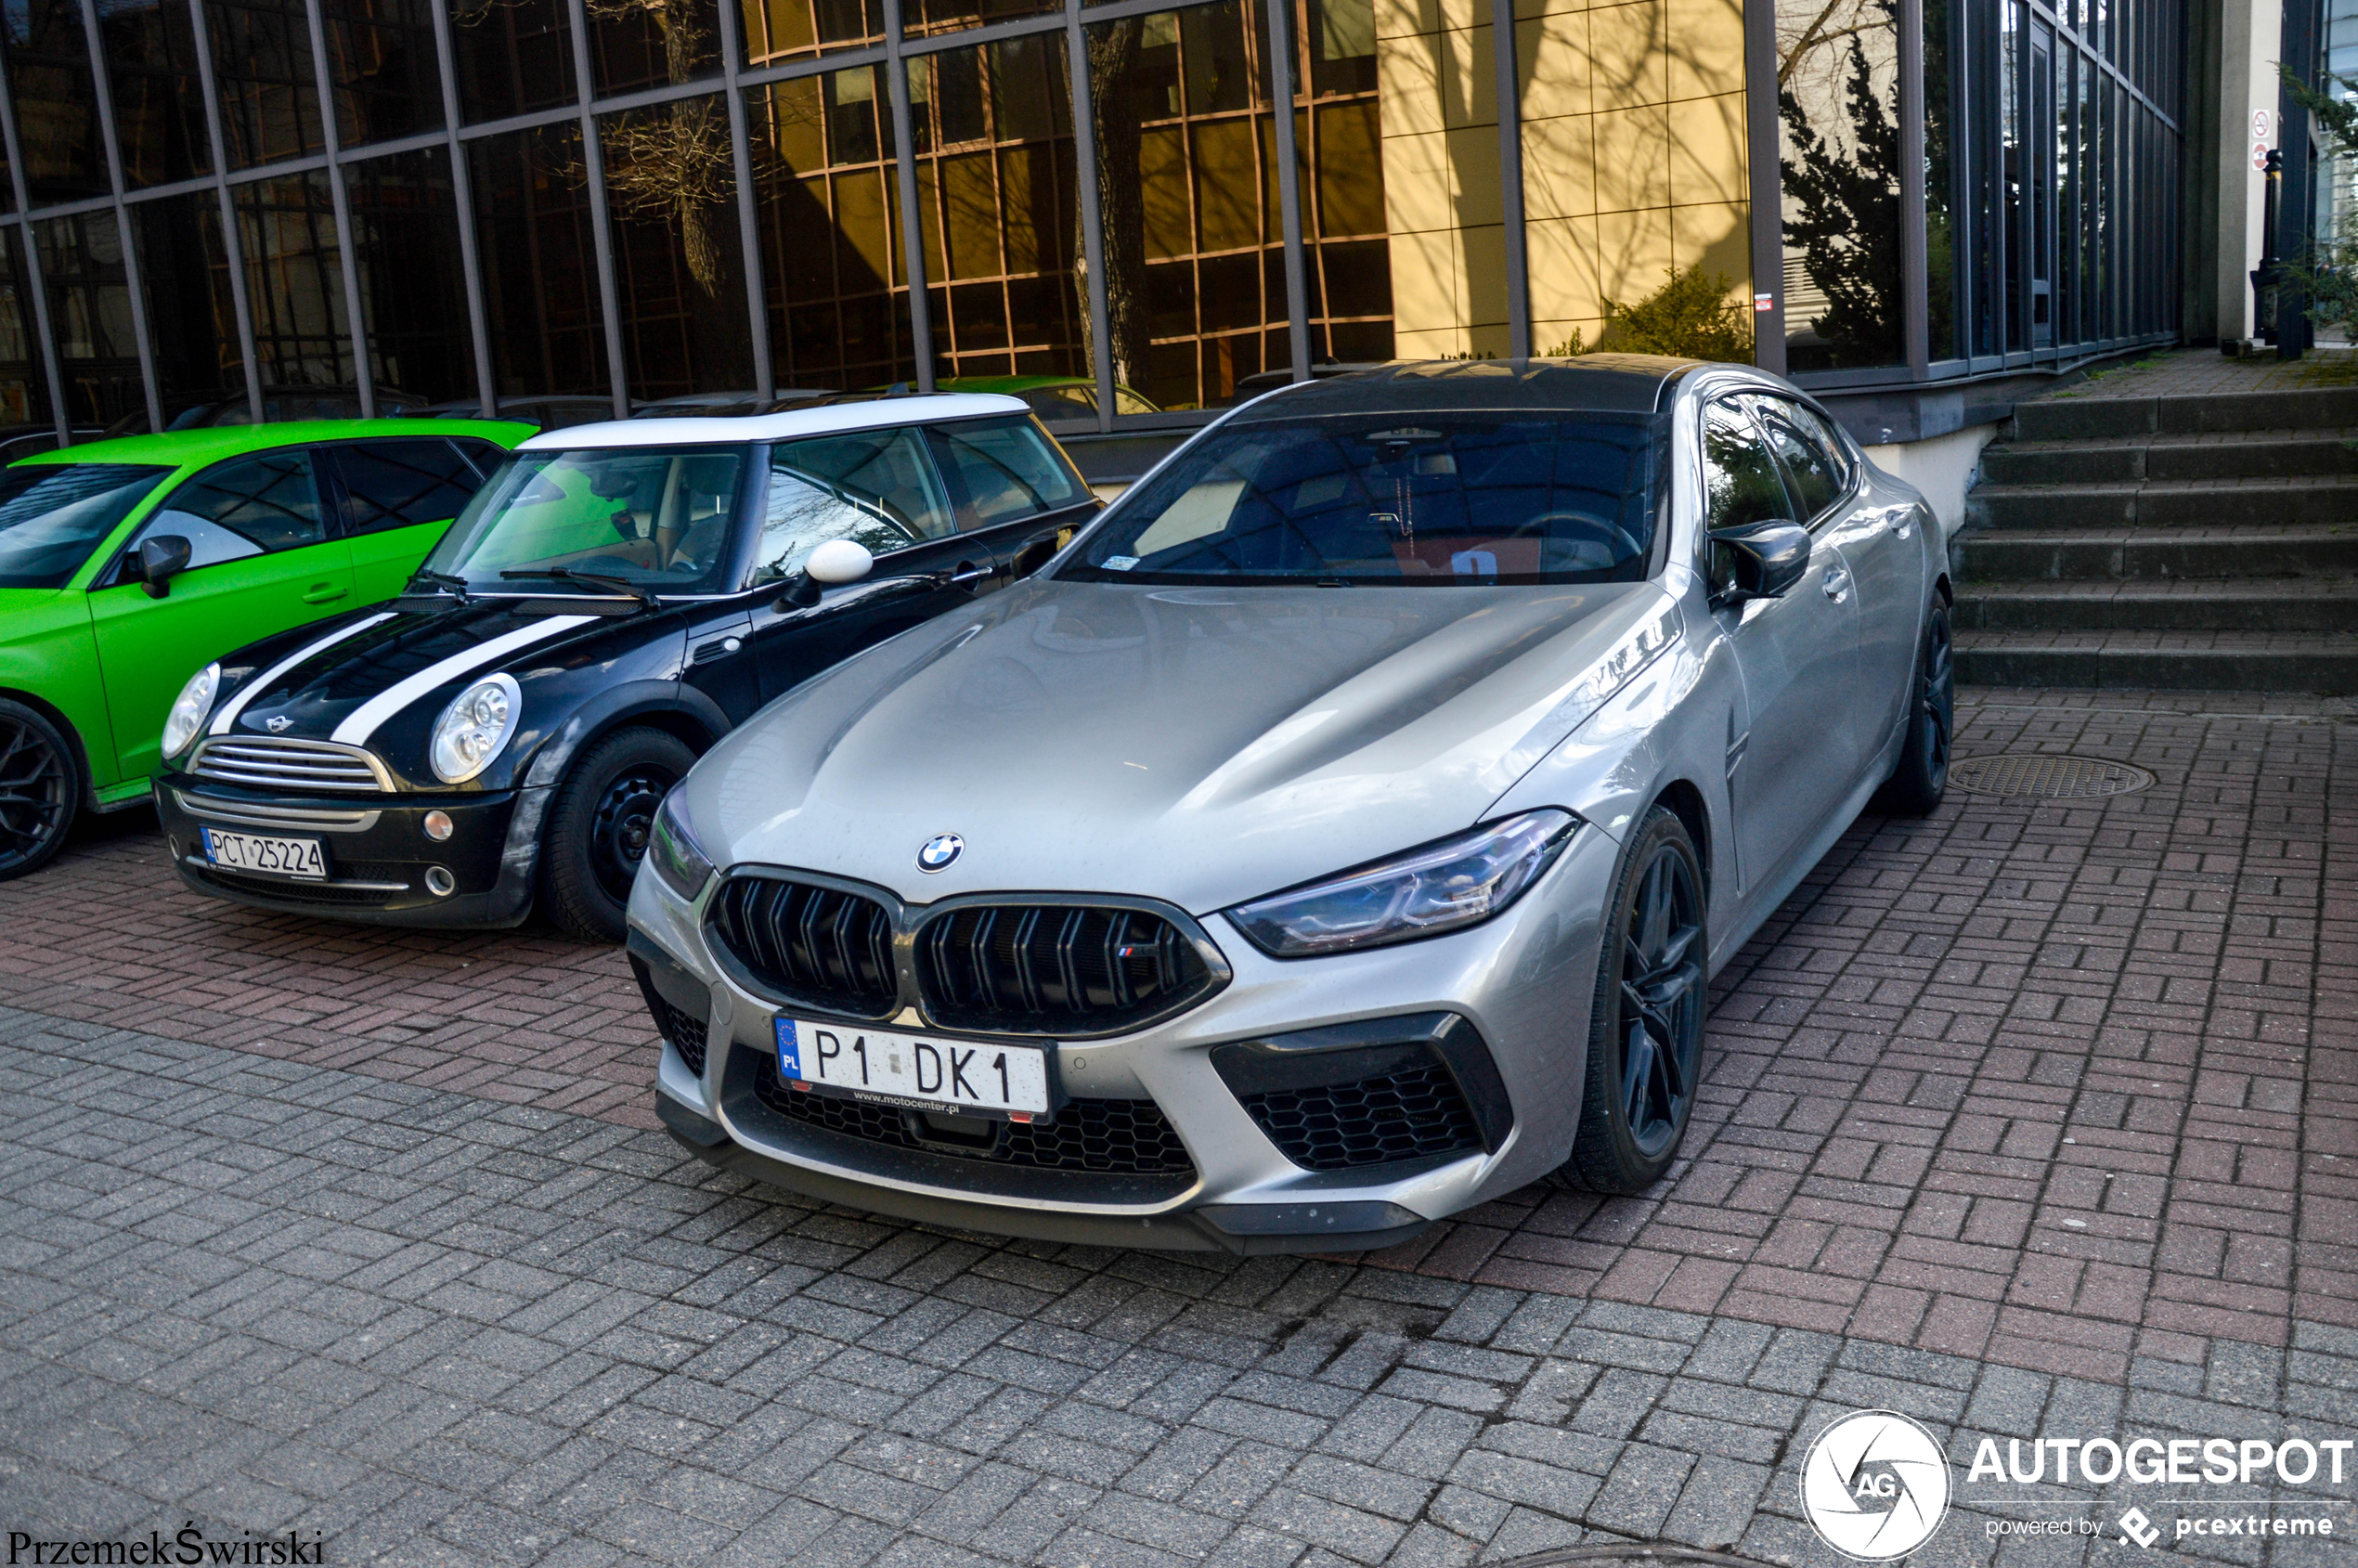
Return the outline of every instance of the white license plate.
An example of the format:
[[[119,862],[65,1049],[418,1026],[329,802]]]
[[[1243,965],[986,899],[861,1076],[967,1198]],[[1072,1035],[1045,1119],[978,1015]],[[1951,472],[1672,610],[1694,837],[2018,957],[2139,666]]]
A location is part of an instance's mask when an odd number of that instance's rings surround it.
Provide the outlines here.
[[[933,1039],[864,1027],[810,1022],[779,1017],[774,1021],[781,1076],[789,1082],[838,1091],[860,1098],[1025,1120],[1048,1114],[1051,1107],[1046,1051],[1036,1047]]]
[[[248,873],[309,880],[326,880],[328,874],[322,844],[318,839],[254,835],[206,827],[201,831],[208,862],[220,868]]]

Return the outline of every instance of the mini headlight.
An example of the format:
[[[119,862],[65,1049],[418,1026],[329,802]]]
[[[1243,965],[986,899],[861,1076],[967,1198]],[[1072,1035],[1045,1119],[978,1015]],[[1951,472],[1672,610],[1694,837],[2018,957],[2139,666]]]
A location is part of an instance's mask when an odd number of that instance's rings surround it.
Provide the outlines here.
[[[448,705],[434,723],[430,746],[430,764],[437,779],[455,784],[476,776],[496,758],[515,730],[521,706],[520,690],[512,678],[501,672],[474,681]]]
[[[1228,911],[1229,918],[1263,952],[1279,958],[1313,956],[1417,940],[1477,925],[1504,910],[1544,872],[1572,836],[1579,820],[1561,809],[1547,808],[1483,826],[1331,878],[1266,897]]]
[[[162,753],[166,758],[176,756],[194,742],[210,712],[218,691],[221,667],[214,661],[189,677],[171,708],[162,732]]]
[[[684,901],[693,901],[713,875],[715,867],[702,850],[689,829],[677,788],[665,797],[657,812],[643,863],[672,891]]]

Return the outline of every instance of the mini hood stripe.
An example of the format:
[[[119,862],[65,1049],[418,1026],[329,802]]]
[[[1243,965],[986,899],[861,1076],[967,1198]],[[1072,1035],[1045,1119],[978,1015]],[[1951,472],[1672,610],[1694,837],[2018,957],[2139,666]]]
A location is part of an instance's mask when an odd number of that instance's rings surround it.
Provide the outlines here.
[[[420,697],[451,680],[500,659],[513,652],[548,640],[599,618],[591,616],[558,616],[542,619],[455,654],[408,677],[374,696],[346,717],[332,732],[332,741],[356,745],[366,745],[377,727]]]
[[[218,712],[205,732],[216,736],[226,733],[251,701],[298,665],[348,639],[394,616],[395,612],[383,612],[361,620],[301,648],[244,684],[239,693]]]

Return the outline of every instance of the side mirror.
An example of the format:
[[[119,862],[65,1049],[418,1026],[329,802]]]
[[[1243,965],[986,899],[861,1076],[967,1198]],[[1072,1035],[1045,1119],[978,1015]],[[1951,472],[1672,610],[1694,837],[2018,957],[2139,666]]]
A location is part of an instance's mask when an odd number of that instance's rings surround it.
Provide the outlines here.
[[[1790,521],[1771,520],[1711,533],[1708,538],[1716,555],[1725,552],[1713,564],[1715,603],[1740,604],[1751,600],[1781,597],[1806,574],[1813,549],[1812,538],[1806,529]]]
[[[1017,579],[1028,577],[1042,569],[1056,555],[1058,546],[1054,538],[1043,538],[1027,545],[1017,556],[1013,564],[1013,577]]]
[[[781,597],[784,602],[798,608],[809,608],[818,603],[823,588],[859,581],[867,577],[873,568],[874,557],[866,548],[849,539],[834,539],[817,546],[806,560],[803,569]]]
[[[144,539],[139,546],[136,557],[136,570],[149,597],[160,599],[167,595],[170,577],[187,568],[191,557],[191,545],[187,538],[175,535],[156,535]]]

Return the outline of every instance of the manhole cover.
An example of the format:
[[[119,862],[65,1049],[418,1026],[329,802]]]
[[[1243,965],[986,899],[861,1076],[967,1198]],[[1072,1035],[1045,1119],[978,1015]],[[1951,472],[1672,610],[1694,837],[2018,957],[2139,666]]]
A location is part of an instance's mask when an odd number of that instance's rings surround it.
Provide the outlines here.
[[[1983,796],[2075,799],[2118,795],[2144,789],[2156,782],[2154,774],[2132,765],[2107,759],[2066,755],[2002,754],[1959,758],[1951,764],[1950,784],[1966,793]]]

